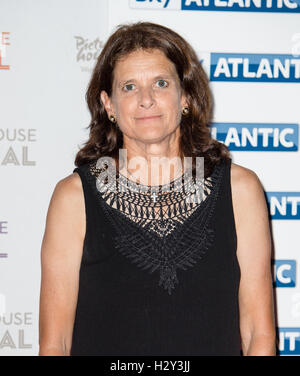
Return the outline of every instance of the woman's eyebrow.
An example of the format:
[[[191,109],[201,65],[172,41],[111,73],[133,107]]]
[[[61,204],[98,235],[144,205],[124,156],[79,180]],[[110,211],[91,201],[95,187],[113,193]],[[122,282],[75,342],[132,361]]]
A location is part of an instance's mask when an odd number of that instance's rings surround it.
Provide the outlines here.
[[[130,82],[131,84],[131,82],[135,82],[135,79],[129,79],[125,81],[120,81],[118,85],[118,86],[122,86],[125,85]]]
[[[152,78],[153,80],[164,79],[175,79],[175,75],[167,73],[165,74],[160,74]],[[132,83],[137,81],[137,80],[133,78],[125,81],[120,81],[118,85],[118,86],[122,86],[128,84],[128,83]]]
[[[157,76],[154,77],[154,79],[167,78],[175,78],[175,76],[176,75],[167,73],[165,74],[161,74]]]

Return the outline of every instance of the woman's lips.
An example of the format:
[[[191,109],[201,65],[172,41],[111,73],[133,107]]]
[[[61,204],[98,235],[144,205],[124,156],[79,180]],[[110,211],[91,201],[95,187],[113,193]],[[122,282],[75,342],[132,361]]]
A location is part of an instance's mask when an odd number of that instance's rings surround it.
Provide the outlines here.
[[[161,115],[156,115],[156,116],[140,117],[139,117],[135,119],[141,121],[152,120],[157,119],[161,117]]]

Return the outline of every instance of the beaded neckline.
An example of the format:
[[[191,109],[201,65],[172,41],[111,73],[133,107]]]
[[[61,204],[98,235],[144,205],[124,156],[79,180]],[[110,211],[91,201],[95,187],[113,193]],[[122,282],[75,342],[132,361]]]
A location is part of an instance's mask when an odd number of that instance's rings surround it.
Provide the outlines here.
[[[211,176],[194,185],[194,192],[184,189],[177,191],[172,190],[162,193],[157,201],[152,200],[149,193],[136,191],[132,188],[140,185],[132,181],[127,190],[123,192],[120,188],[125,179],[128,183],[127,177],[116,174],[116,190],[109,190],[110,183],[105,184],[98,179],[100,173],[94,162],[88,166],[88,175],[106,218],[115,230],[114,241],[115,248],[139,267],[143,269],[149,269],[152,274],[155,270],[159,270],[159,286],[161,286],[171,294],[178,282],[177,269],[185,270],[194,265],[203,257],[212,244],[215,236],[211,221],[216,203],[225,166],[222,164],[216,165]],[[182,175],[169,183],[170,187],[174,186],[182,179]],[[193,178],[191,175],[183,185],[193,183]],[[198,200],[190,200],[194,195]]]
[[[179,183],[177,182],[182,182],[184,178],[184,173],[183,173],[178,177],[174,179],[168,183],[157,185],[145,185],[141,183],[136,182],[131,179],[123,174],[119,172],[118,174],[121,181],[129,183],[129,184],[132,183],[136,185],[145,189],[146,190],[151,189],[158,190],[160,189],[161,190],[164,188],[168,188],[169,184],[171,187],[177,184]]]
[[[191,173],[183,174],[170,182],[162,185],[151,186],[142,184],[135,182],[124,175],[111,170],[106,166],[101,168],[97,168],[97,163],[93,163],[90,167],[90,172],[96,176],[96,186],[99,192],[101,192],[104,199],[108,204],[124,212],[127,211],[123,208],[133,205],[135,207],[129,207],[129,214],[140,212],[142,208],[149,207],[160,207],[162,216],[163,209],[169,209],[168,212],[172,211],[172,205],[180,206],[180,212],[184,211],[189,212],[194,207],[208,196],[212,185],[211,178],[196,182]],[[104,178],[99,175],[105,171]],[[134,210],[137,206],[139,210]],[[168,218],[164,214],[164,219]],[[147,212],[146,215],[152,215]]]

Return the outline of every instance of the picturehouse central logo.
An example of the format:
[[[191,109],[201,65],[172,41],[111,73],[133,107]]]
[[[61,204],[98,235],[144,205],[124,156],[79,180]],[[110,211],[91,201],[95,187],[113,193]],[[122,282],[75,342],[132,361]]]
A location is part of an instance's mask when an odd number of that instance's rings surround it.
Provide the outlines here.
[[[7,62],[7,46],[10,46],[10,33],[8,32],[0,32],[0,70],[8,70],[10,69],[10,65]]]
[[[4,314],[0,316],[0,356],[2,351],[18,350],[22,349],[32,349],[33,347],[32,331],[33,321],[33,312],[10,312]]]
[[[82,71],[91,72],[98,57],[104,45],[104,42],[98,38],[92,39],[86,38],[78,35],[74,36],[76,45],[76,60],[80,65]]]
[[[36,137],[36,129],[28,129],[22,128],[8,129],[0,128],[0,166],[35,166],[36,162],[33,158],[32,154],[32,150],[37,140]]]
[[[2,239],[2,237],[7,236],[8,232],[8,221],[5,221],[0,219],[0,239]],[[4,251],[4,250],[1,245],[0,248],[0,259],[3,259],[8,257],[8,253]],[[0,308],[1,306],[1,293],[0,295]],[[1,313],[1,308],[0,310],[0,315]]]

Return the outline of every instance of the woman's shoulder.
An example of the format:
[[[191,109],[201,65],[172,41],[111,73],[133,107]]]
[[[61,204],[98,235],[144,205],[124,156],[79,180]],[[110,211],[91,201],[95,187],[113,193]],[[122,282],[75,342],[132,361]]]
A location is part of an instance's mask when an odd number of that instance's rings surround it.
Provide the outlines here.
[[[234,187],[235,188],[239,189],[252,188],[252,190],[256,186],[261,184],[259,179],[256,173],[252,170],[243,166],[239,165],[235,163],[231,163],[231,183]]]
[[[79,194],[82,188],[81,178],[77,172],[74,172],[61,179],[57,182],[55,190],[56,189],[62,191],[63,191],[67,194],[71,194],[74,195]]]
[[[85,205],[83,192],[81,186],[80,178],[77,173],[73,173],[59,180],[56,184],[51,197],[47,214],[45,232],[43,244],[45,248],[49,249],[51,254],[58,251],[65,255],[69,255],[70,257],[74,257],[75,253],[80,257],[82,244],[85,233]],[[72,250],[72,255],[69,254],[69,250]]]
[[[82,176],[87,169],[88,169],[91,164],[91,162],[82,165],[78,167],[74,168],[73,172],[65,177],[58,181],[56,187],[58,187],[62,192],[63,190],[66,194],[77,195],[82,195],[83,188],[82,183]]]
[[[53,204],[57,207],[65,210],[67,207],[76,212],[82,210],[84,207],[84,199],[82,183],[81,178],[78,173],[74,172],[72,173],[57,181],[57,182],[54,188],[51,200]]]
[[[262,203],[265,199],[264,194],[264,190],[261,182],[259,178],[255,172],[250,169],[234,163],[231,163],[231,184],[232,196],[234,205],[243,211],[244,209],[249,208],[249,205],[252,205],[252,207],[256,207],[258,203]]]

